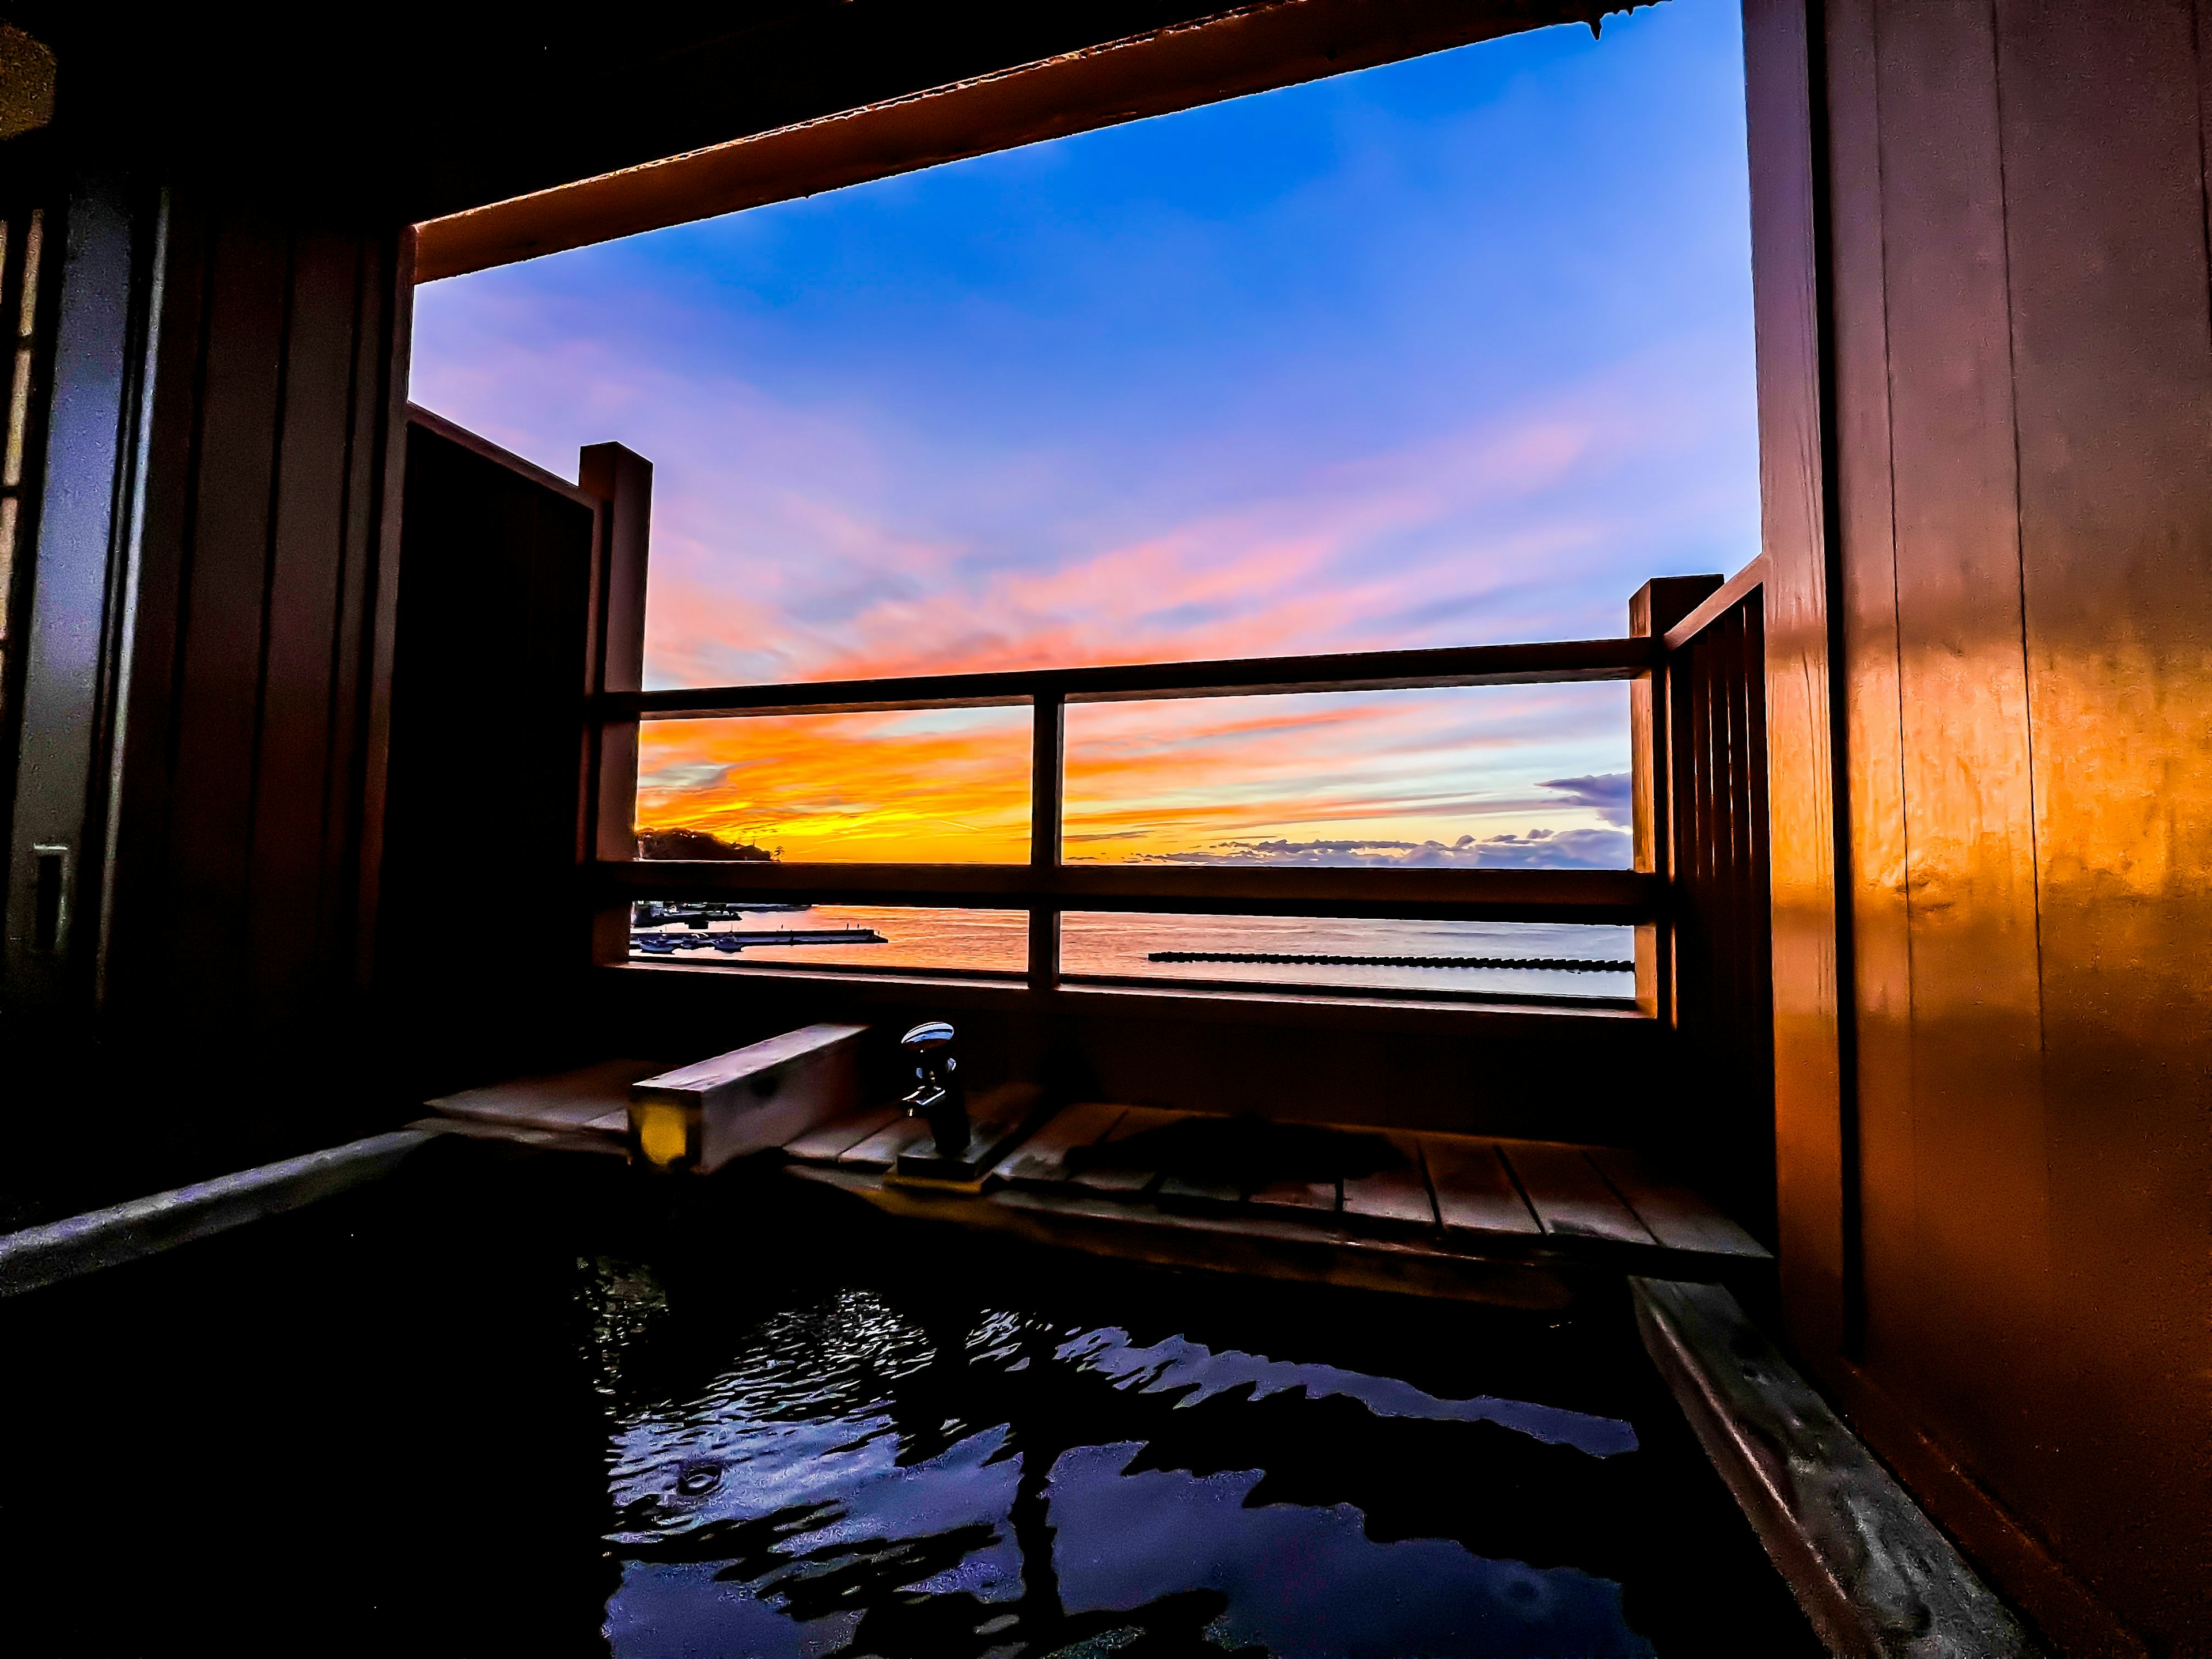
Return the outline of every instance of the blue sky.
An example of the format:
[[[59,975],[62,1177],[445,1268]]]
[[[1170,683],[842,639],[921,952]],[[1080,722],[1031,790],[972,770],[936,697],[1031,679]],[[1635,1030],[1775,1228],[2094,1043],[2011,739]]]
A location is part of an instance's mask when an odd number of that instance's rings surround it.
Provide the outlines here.
[[[1627,598],[1650,575],[1736,569],[1757,552],[1758,515],[1741,40],[1733,0],[1669,0],[1605,27],[1555,28],[428,285],[417,295],[413,397],[546,466],[572,475],[578,446],[617,438],[656,463],[647,680],[665,685],[1609,635],[1621,631]],[[1617,699],[1551,699],[1506,769],[1495,744],[1481,758],[1522,815],[1541,778],[1604,773],[1626,763]],[[1560,830],[1598,825],[1584,807],[1547,818]],[[691,781],[714,761],[665,756]]]

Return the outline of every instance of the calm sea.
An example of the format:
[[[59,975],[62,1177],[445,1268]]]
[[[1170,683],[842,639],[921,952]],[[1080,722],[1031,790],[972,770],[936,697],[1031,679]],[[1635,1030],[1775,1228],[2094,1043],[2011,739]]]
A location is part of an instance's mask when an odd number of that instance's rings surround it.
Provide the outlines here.
[[[1533,957],[1625,962],[1633,956],[1633,929],[1620,926],[1089,913],[1063,917],[1062,963],[1066,975],[1178,979],[1519,996],[1624,998],[1634,995],[1633,975],[1626,972],[1232,963],[1156,963],[1148,959],[1156,951],[1232,951],[1345,956]],[[709,932],[861,927],[883,934],[884,944],[755,947],[732,958],[703,945],[665,959],[1020,973],[1026,963],[1026,918],[1021,912],[821,904],[803,909],[750,913],[741,921],[714,923]]]

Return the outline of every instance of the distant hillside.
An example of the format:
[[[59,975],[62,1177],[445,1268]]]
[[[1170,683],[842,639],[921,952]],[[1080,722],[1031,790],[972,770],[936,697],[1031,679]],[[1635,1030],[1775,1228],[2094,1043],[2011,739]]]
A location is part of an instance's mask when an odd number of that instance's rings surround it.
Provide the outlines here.
[[[643,829],[637,836],[638,855],[641,859],[757,861],[773,861],[775,854],[752,843],[734,844],[701,830],[680,829]]]

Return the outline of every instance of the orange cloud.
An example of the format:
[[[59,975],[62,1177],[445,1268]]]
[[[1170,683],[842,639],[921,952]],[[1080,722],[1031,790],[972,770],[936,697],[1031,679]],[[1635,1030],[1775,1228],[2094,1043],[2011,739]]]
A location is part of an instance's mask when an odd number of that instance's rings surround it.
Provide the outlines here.
[[[1028,857],[1030,720],[1026,708],[927,714],[874,714],[647,722],[641,729],[638,820],[641,828],[692,828],[776,849],[793,860],[970,862],[1022,861]]]
[[[1562,686],[1436,692],[1285,696],[1071,706],[1068,714],[1065,817],[1069,857],[1114,860],[1174,855],[1236,838],[1346,836],[1420,842],[1600,827],[1598,810],[1538,783],[1559,768],[1563,732],[1589,772],[1626,769],[1626,699],[1620,686]],[[1030,715],[1024,708],[647,722],[641,733],[639,821],[645,827],[692,827],[776,848],[791,860],[1020,861],[1028,856]]]

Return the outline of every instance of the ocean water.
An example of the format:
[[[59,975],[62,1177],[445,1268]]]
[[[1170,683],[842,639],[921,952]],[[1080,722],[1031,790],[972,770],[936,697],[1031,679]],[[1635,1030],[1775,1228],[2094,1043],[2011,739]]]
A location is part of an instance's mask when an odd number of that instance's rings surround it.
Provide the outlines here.
[[[1062,975],[1074,978],[1130,979],[1369,989],[1428,994],[1626,999],[1635,994],[1632,972],[1295,963],[1153,962],[1154,951],[1246,952],[1350,957],[1462,957],[1629,961],[1633,956],[1633,928],[1591,925],[1079,912],[1062,917]],[[728,957],[703,943],[659,959],[735,962],[744,966],[799,965],[1020,974],[1027,960],[1027,918],[1016,911],[824,904],[798,910],[762,912],[711,926],[708,932],[856,927],[882,933],[884,944],[763,946]]]

